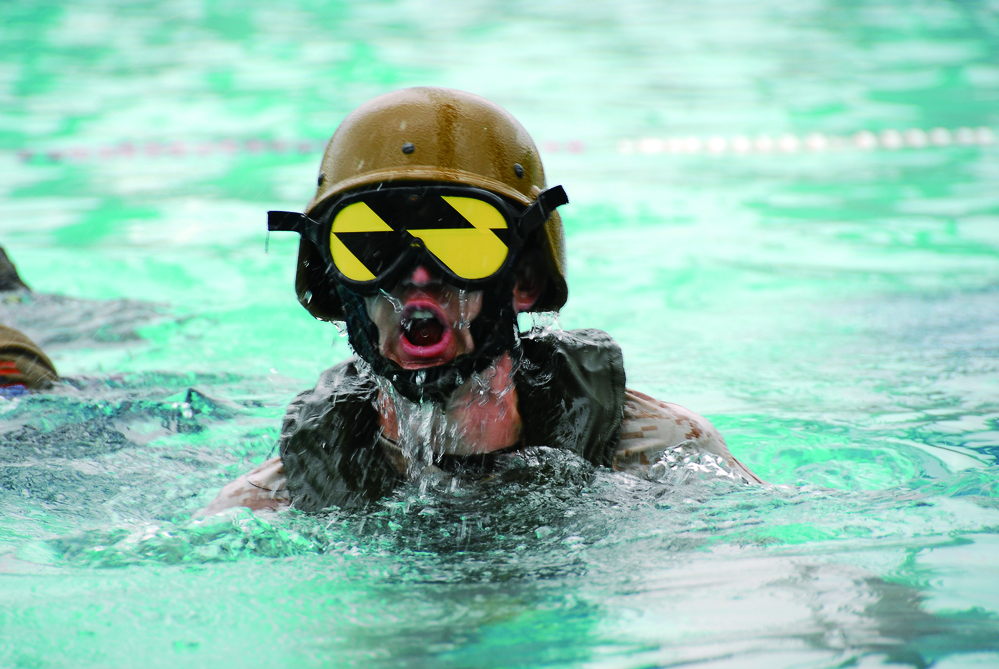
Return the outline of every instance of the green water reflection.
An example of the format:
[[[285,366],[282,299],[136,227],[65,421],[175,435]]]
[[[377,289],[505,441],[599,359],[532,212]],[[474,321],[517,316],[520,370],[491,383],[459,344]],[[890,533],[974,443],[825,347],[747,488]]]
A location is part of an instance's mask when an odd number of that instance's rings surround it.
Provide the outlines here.
[[[0,304],[0,317],[41,343],[70,382],[56,392],[0,403],[0,664],[12,666],[276,666],[763,666],[987,666],[999,659],[996,572],[999,284],[999,144],[863,150],[850,143],[858,131],[988,128],[999,134],[999,8],[993,0],[654,3],[470,2],[445,6],[420,0],[261,3],[214,0],[84,3],[13,1],[0,8],[0,237],[35,294]],[[333,328],[316,323],[294,302],[294,241],[274,236],[265,255],[264,211],[301,208],[311,195],[322,144],[348,110],[382,91],[422,83],[470,89],[509,107],[538,140],[552,182],[565,185],[571,297],[560,323],[606,329],[624,346],[630,386],[704,413],[721,428],[737,457],[782,489],[744,490],[695,480],[674,488],[600,471],[584,479],[523,481],[507,489],[447,494],[409,489],[377,509],[325,517],[236,515],[191,520],[226,481],[272,454],[286,402],[350,351]],[[841,150],[726,154],[622,151],[643,138],[782,135],[846,137]]]

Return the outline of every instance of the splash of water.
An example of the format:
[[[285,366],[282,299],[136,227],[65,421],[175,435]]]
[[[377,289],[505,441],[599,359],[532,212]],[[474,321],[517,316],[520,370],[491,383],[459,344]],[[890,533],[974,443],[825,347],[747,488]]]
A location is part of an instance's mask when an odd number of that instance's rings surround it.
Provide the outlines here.
[[[423,479],[432,468],[435,456],[445,452],[448,445],[458,438],[458,429],[441,404],[431,401],[413,402],[402,396],[388,379],[373,375],[380,392],[379,396],[383,406],[379,407],[383,415],[393,416],[398,428],[398,437],[397,444],[404,456],[407,463],[407,479]],[[418,375],[417,381],[422,382]]]
[[[459,319],[455,329],[468,329],[471,324],[469,314],[469,298],[468,291],[461,289],[458,292]]]
[[[487,431],[489,426],[460,418],[461,411],[474,406],[485,407],[496,401],[498,411],[485,413],[489,420],[503,419],[506,415],[501,399],[513,390],[513,380],[507,375],[507,383],[496,383],[499,374],[503,374],[495,362],[481,372],[470,375],[447,403],[429,400],[413,401],[401,395],[389,380],[372,374],[372,377],[379,389],[379,411],[390,420],[395,420],[398,437],[397,444],[408,463],[407,474],[411,480],[421,480],[436,474],[434,465],[442,455],[477,452],[474,433]],[[419,372],[416,378],[417,384],[425,381],[426,372]]]
[[[547,311],[545,312],[531,312],[520,315],[529,317],[530,321],[530,326],[528,331],[532,336],[541,337],[552,334],[560,338],[563,331],[559,318],[559,312]]]
[[[661,452],[649,468],[648,478],[674,487],[701,480],[724,479],[743,484],[743,478],[729,466],[721,456],[705,452],[689,441],[685,441]]]

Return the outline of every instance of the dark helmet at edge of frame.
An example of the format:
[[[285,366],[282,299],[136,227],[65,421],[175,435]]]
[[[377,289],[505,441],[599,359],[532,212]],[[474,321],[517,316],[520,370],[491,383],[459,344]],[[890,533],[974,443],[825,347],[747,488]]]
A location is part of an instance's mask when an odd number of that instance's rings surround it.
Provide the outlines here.
[[[476,186],[528,207],[547,188],[540,156],[528,133],[515,118],[499,106],[479,96],[457,90],[429,87],[402,89],[375,98],[353,111],[339,126],[327,146],[321,165],[317,192],[307,206],[305,214],[317,220],[339,195],[357,188],[391,182],[429,182]],[[344,320],[344,308],[326,269],[327,265],[319,249],[303,236],[299,248],[296,290],[300,303],[318,320]],[[531,311],[558,311],[566,302],[564,230],[557,210],[548,218],[539,237],[549,276],[548,286]]]

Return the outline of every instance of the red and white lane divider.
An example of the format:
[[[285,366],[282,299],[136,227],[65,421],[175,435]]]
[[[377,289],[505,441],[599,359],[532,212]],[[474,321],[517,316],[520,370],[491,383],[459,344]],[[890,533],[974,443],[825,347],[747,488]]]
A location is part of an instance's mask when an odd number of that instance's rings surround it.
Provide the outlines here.
[[[211,141],[131,142],[127,141],[96,147],[77,146],[64,149],[24,150],[16,152],[22,162],[80,162],[125,159],[139,159],[181,157],[201,157],[213,155],[258,154],[310,154],[323,151],[327,140],[308,140],[290,141],[255,139],[242,140],[224,139]]]
[[[703,137],[694,136],[652,137],[619,140],[616,144],[617,153],[624,154],[764,154],[850,150],[901,149],[920,149],[952,146],[983,146],[995,144],[998,138],[991,128],[984,127],[963,127],[951,130],[946,128],[894,130],[890,129],[875,133],[866,129],[848,136],[826,135],[818,132],[802,136],[792,134],[725,137],[721,136]],[[87,162],[92,161],[174,158],[245,154],[317,154],[324,150],[327,140],[303,140],[291,141],[260,139],[223,139],[214,141],[130,142],[126,141],[95,147],[78,146],[61,149],[23,150],[15,152],[23,163]],[[580,154],[587,151],[588,145],[581,140],[541,142],[540,149],[545,153],[561,153]]]
[[[996,134],[988,127],[950,129],[939,127],[930,130],[916,129],[899,130],[887,129],[879,133],[863,130],[850,136],[838,136],[813,133],[804,136],[786,134],[775,137],[769,135],[701,138],[696,136],[682,137],[626,139],[617,142],[617,152],[624,154],[758,154],[886,149],[890,150],[944,147],[953,145],[972,146],[992,145],[996,142]]]

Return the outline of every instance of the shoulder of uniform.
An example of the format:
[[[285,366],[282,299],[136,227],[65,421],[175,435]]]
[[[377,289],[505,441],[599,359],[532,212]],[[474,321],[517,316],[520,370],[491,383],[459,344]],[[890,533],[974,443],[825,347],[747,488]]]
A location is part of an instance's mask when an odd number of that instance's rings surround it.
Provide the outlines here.
[[[614,456],[614,469],[645,475],[649,466],[667,450],[680,449],[694,453],[707,453],[718,457],[749,483],[762,481],[731,454],[722,436],[708,419],[678,404],[658,400],[638,391],[626,389],[624,416],[619,444]]]
[[[663,430],[667,426],[671,426],[668,432],[683,441],[689,441],[699,443],[705,446],[725,446],[724,439],[708,419],[678,404],[662,401],[632,389],[625,389],[625,415],[624,432]]]
[[[359,357],[353,356],[322,372],[315,386],[298,394],[290,403],[286,411],[282,433],[286,432],[300,420],[307,420],[311,416],[324,413],[330,404],[345,399],[359,399],[366,400],[372,398],[377,388],[370,376],[361,372],[359,368]]]

